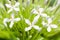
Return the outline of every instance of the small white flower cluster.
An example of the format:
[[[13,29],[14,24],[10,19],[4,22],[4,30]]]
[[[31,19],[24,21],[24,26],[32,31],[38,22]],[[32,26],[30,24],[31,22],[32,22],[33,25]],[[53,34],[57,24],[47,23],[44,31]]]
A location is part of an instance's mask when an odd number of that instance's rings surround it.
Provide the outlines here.
[[[36,10],[36,8],[32,9],[31,13],[32,11],[33,14],[37,14],[36,15],[34,18],[32,22],[31,23],[29,19],[25,19],[25,21],[29,26],[25,28],[25,31],[28,31],[32,29],[33,28],[39,31],[41,31],[42,28],[39,26],[35,25],[40,17],[45,18],[47,18],[47,22],[49,23],[47,23],[44,21],[42,21],[42,25],[45,27],[47,27],[47,31],[50,32],[51,30],[51,28],[57,28],[57,25],[53,24],[52,25],[52,21],[53,21],[51,17],[50,17],[45,13],[44,12],[44,8],[42,8],[38,6]],[[14,22],[17,22],[21,20],[20,18],[14,18],[14,14],[12,14],[10,20],[9,18],[5,18],[3,22],[5,26],[7,26],[7,22],[11,22],[10,23],[9,27],[12,28],[14,24]],[[19,2],[18,3],[17,1],[15,5],[11,5],[11,2],[10,4],[6,4],[6,8],[7,7],[11,9],[7,12],[9,13],[13,11],[13,10],[18,11],[19,11],[18,5],[19,6],[20,5]],[[10,2],[10,1],[9,0],[9,2]]]
[[[14,24],[14,22],[16,22],[20,21],[20,18],[14,18],[15,15],[12,13],[11,16],[11,18],[5,18],[3,22],[6,27],[7,27],[7,22],[10,22],[9,28],[10,27],[11,29]],[[19,11],[19,8],[18,8],[20,4],[19,2],[16,2],[15,5],[11,5],[11,1],[8,0],[9,4],[5,4],[7,8],[10,8],[10,10],[8,10],[8,13],[12,12],[14,9],[16,12]]]
[[[15,21],[16,22],[20,21],[20,18],[14,18],[14,14],[12,14],[10,20],[9,18],[5,18],[3,22],[6,27],[7,27],[7,22],[11,22],[10,23],[9,27],[12,28],[12,27]]]
[[[40,16],[43,17],[47,18],[47,22],[49,23],[47,23],[44,21],[42,21],[42,25],[45,27],[47,27],[47,31],[50,32],[51,30],[51,28],[57,28],[57,25],[53,24],[52,23],[52,18],[50,18],[47,14],[43,13],[44,9],[39,7],[37,8],[39,9],[35,9],[35,7],[32,11],[33,14],[37,14],[37,15],[34,19],[32,23],[27,19],[24,21],[29,25],[31,25],[29,27],[25,28],[25,31],[27,31],[31,30],[32,27],[37,30],[39,31],[43,28],[41,28],[38,26],[34,25],[38,20]]]
[[[17,13],[19,11],[19,7],[20,3],[18,2],[15,3],[15,5],[12,5],[10,1],[9,2],[8,0],[9,4],[5,4],[7,8],[10,8],[10,10],[8,10],[8,13],[12,12],[14,9]]]
[[[48,18],[47,20],[47,24],[45,21],[42,21],[43,26],[46,27],[47,27],[47,31],[50,32],[51,30],[51,28],[57,28],[57,25],[56,24],[52,24],[52,18]]]
[[[38,27],[40,26],[35,25],[35,21],[34,19],[32,23],[28,20],[30,19],[25,19],[25,21],[29,26],[30,27],[26,27],[25,30],[26,31],[28,31],[32,29],[32,27],[37,30],[40,31],[42,29]]]

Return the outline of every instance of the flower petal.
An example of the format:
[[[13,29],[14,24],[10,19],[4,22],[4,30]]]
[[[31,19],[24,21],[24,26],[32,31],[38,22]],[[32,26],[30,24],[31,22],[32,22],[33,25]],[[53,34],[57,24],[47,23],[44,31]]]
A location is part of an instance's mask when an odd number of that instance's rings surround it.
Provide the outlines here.
[[[5,26],[7,26],[7,22],[9,22],[9,19],[7,18],[5,18],[3,22]]]
[[[47,17],[47,14],[41,14],[42,17]]]
[[[38,14],[37,10],[34,8],[31,12],[34,14]]]
[[[15,11],[19,11],[19,8],[14,8]]]
[[[14,19],[14,14],[11,14],[11,19]]]
[[[48,33],[49,32],[51,31],[51,27],[49,26],[47,29]]]
[[[7,14],[8,13],[9,13],[14,9],[10,8],[12,9],[8,10]]]
[[[13,6],[17,7],[21,4],[19,2],[15,2],[17,3]]]
[[[32,25],[31,24],[29,20],[30,19],[25,19],[25,21],[28,25]]]
[[[21,18],[15,18],[14,21],[16,21],[16,22],[21,20],[19,19]]]
[[[52,27],[50,28],[57,28],[57,25],[53,24],[49,25]]]
[[[32,23],[34,25],[38,20],[40,16],[41,15],[36,15],[38,16],[34,17],[34,19]]]
[[[5,3],[6,7],[10,8],[13,7],[9,4],[6,4]]]
[[[28,27],[27,28],[26,26],[25,31],[27,31],[31,30],[32,27],[30,26]]]
[[[11,21],[10,25],[9,26],[11,29],[14,23],[14,21]]]
[[[43,20],[42,23],[42,25],[45,26],[47,25],[47,22],[46,24]]]
[[[52,18],[48,18],[50,17],[47,18],[48,24],[52,23]]]
[[[42,29],[38,26],[34,25],[33,28],[39,31]]]
[[[44,9],[39,7],[38,10],[41,14],[44,10]]]

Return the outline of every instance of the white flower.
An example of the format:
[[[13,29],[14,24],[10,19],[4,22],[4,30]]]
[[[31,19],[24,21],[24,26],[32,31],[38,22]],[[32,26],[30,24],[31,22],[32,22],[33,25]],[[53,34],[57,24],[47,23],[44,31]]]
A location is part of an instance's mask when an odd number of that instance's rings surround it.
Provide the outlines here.
[[[48,23],[43,22],[45,21],[42,22],[43,26],[47,26],[47,31],[50,32],[51,30],[51,28],[57,28],[57,25],[53,24],[52,23],[52,18],[49,18],[47,19]]]
[[[3,22],[6,27],[7,27],[7,22],[9,22],[9,19],[7,18],[5,18]]]
[[[8,10],[8,14],[9,13],[14,10],[17,12],[18,10],[19,12],[19,7],[18,6],[20,5],[19,2],[16,2],[15,5],[11,5],[11,3],[9,4],[5,4],[7,8],[10,8],[10,10]]]
[[[14,24],[14,22],[16,22],[20,21],[20,18],[14,18],[14,14],[12,14],[11,17],[11,19],[5,18],[4,21],[3,21],[5,26],[7,26],[7,22],[10,22],[9,28],[10,27],[11,29]]]
[[[48,17],[46,16],[48,15],[43,13],[44,9],[39,7],[39,5],[37,9],[34,8],[32,11],[33,14],[37,14],[38,15],[34,17],[34,21],[36,21],[37,22],[40,16],[44,17]]]
[[[47,17],[47,14],[43,13],[44,9],[39,7],[36,9],[35,8],[31,11],[33,14],[37,14],[38,16]]]
[[[20,21],[20,18],[14,18],[14,14],[12,14],[11,17],[10,22],[11,22],[9,26],[10,26],[10,29],[13,25],[15,21],[16,22]]]
[[[34,19],[32,23],[27,19],[25,19],[25,21],[29,26],[30,27],[26,27],[25,30],[26,31],[28,31],[32,29],[32,27],[37,30],[40,31],[41,29],[39,26],[35,25],[33,24],[35,24]]]

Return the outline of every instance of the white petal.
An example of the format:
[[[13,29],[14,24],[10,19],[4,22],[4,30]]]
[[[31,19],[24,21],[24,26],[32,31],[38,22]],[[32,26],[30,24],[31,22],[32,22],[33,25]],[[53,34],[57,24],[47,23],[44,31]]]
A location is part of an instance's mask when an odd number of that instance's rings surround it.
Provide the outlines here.
[[[7,23],[5,22],[4,23],[4,24],[7,28]]]
[[[44,10],[43,8],[42,8],[40,8],[38,9],[41,14]]]
[[[26,27],[25,30],[26,31],[28,31],[32,29],[32,27],[28,26],[30,27]]]
[[[14,21],[11,21],[10,25],[9,26],[11,29],[14,23]]]
[[[30,19],[25,19],[25,21],[28,25],[32,25],[31,24],[29,20]]]
[[[9,19],[7,18],[5,18],[3,22],[5,26],[7,26],[7,22],[9,22]]]
[[[53,24],[49,25],[52,27],[50,28],[57,28],[57,25]]]
[[[14,8],[15,11],[19,11],[19,8]]]
[[[47,17],[47,14],[41,14],[42,17]]]
[[[48,33],[49,32],[51,31],[51,27],[49,26],[47,29]]]
[[[35,9],[34,8],[31,12],[34,14],[38,14],[37,10]]]
[[[46,24],[43,20],[42,23],[42,25],[45,26],[47,25],[47,22]]]
[[[20,21],[20,18],[15,18],[14,21]]]
[[[8,10],[7,14],[8,13],[9,13],[14,9],[10,8],[12,9]]]
[[[5,3],[6,7],[10,8],[13,7],[9,4],[6,4]]]
[[[14,14],[11,14],[11,18],[14,19]]]
[[[33,28],[39,31],[42,29],[38,26],[34,25]]]
[[[38,16],[34,17],[34,19],[32,23],[34,25],[38,20],[40,16],[41,15],[36,15]]]
[[[52,23],[52,18],[47,18],[48,24]]]
[[[16,2],[15,7],[19,6],[21,4],[18,2]]]

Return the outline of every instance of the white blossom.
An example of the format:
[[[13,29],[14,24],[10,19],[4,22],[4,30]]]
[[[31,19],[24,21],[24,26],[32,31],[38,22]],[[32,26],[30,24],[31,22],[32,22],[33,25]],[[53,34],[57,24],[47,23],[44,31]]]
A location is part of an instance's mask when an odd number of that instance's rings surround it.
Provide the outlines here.
[[[32,27],[37,30],[40,31],[41,29],[39,26],[35,25],[34,19],[32,23],[27,19],[25,19],[25,21],[29,26],[25,28],[25,31],[28,31],[32,29]]]
[[[19,7],[20,3],[18,2],[16,2],[15,5],[11,5],[11,3],[9,4],[5,4],[7,8],[11,8],[8,10],[8,13],[12,12],[14,9],[17,13],[19,11]]]
[[[12,14],[10,19],[6,18],[5,18],[3,22],[5,26],[7,26],[7,22],[10,22],[9,28],[10,27],[11,29],[14,24],[14,22],[16,22],[20,21],[20,18],[14,18],[14,14]]]
[[[52,18],[48,18],[47,21],[47,23],[43,21],[42,23],[44,27],[45,25],[47,27],[47,31],[50,32],[51,30],[51,28],[57,28],[57,25],[56,24],[52,24]]]
[[[43,13],[44,9],[39,7],[39,5],[36,10],[35,8],[31,11],[33,14],[37,14],[38,15],[34,17],[34,21],[36,21],[37,22],[40,16],[45,17],[47,17],[47,14]]]
[[[37,14],[38,16],[47,17],[47,14],[43,13],[44,9],[39,7],[38,6],[36,10],[35,8],[31,11],[33,14]]]

